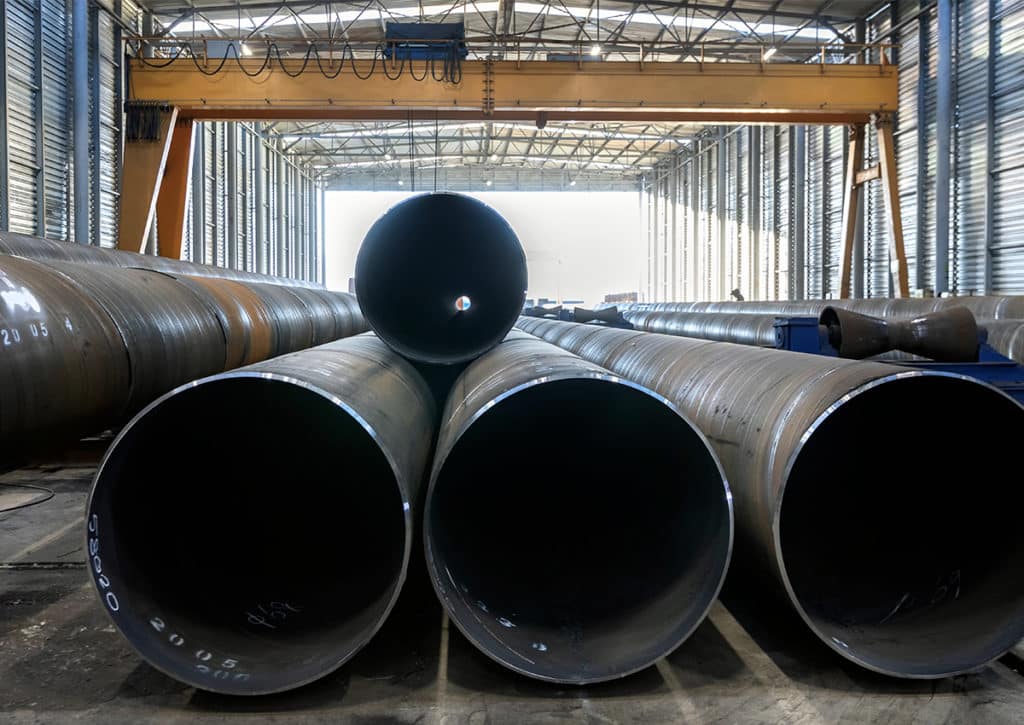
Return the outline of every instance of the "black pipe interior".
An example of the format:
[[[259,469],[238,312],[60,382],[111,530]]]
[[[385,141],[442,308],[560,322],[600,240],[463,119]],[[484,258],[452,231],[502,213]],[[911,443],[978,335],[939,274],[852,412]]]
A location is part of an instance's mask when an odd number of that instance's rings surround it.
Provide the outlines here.
[[[787,482],[781,509],[780,536],[785,571],[800,606],[822,638],[846,655],[880,672],[914,677],[940,676],[975,668],[1004,652],[1024,636],[1024,552],[1019,532],[1024,490],[1018,451],[1024,411],[1006,397],[986,387],[949,377],[917,377],[888,382],[852,397],[824,421],[800,451]]]
[[[293,384],[256,378],[230,378],[200,385],[169,398],[132,425],[112,451],[97,481],[89,513],[98,515],[102,566],[120,603],[116,621],[140,653],[169,674],[204,687],[242,693],[274,691],[306,682],[330,671],[362,645],[388,611],[402,575],[406,535],[404,506],[392,470],[375,442],[353,418],[319,394]],[[219,681],[198,666],[216,669],[226,658],[237,662]],[[185,641],[179,646],[169,639],[173,633]],[[163,629],[152,624],[153,617],[165,623]]]
[[[393,207],[371,227],[360,247],[356,267],[356,292],[363,314],[376,333],[400,353],[424,362],[449,363],[470,360],[497,344],[510,329],[522,309],[527,283],[525,256],[515,232],[497,212],[475,199],[455,194],[437,193],[413,197]]]
[[[436,580],[447,590],[449,612],[467,635],[490,656],[520,672],[556,682],[583,683],[621,676],[647,665],[674,648],[699,623],[715,596],[729,556],[731,522],[725,489],[714,457],[686,421],[655,398],[625,385],[593,380],[569,380],[536,385],[507,398],[484,413],[455,444],[436,479],[427,514],[428,558]]]

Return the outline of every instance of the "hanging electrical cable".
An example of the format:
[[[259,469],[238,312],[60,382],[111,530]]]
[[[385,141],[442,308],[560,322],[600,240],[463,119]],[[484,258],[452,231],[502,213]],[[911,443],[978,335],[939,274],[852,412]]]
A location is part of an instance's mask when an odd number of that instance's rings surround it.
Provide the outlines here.
[[[356,58],[356,47],[347,42],[342,45],[336,67],[333,42],[327,52],[326,66],[319,46],[314,42],[309,44],[296,71],[292,64],[286,62],[286,58],[277,42],[267,40],[267,50],[258,65],[243,62],[242,41],[229,41],[222,57],[212,66],[208,63],[210,57],[193,49],[191,43],[183,42],[168,55],[158,59],[144,57],[141,51],[144,39],[128,40],[134,58],[149,68],[165,68],[182,59],[191,59],[196,69],[205,76],[214,76],[223,72],[229,60],[234,60],[238,70],[250,77],[256,77],[276,67],[290,77],[296,78],[309,71],[311,62],[315,61],[316,70],[326,78],[333,80],[343,73],[347,64],[355,78],[368,81],[380,69],[389,80],[396,80],[406,74],[419,82],[430,78],[439,82],[458,84],[462,81],[461,57],[457,44],[445,49],[442,55],[424,58],[422,72],[417,72],[413,58],[406,54],[396,53],[389,59],[386,53],[386,44],[377,43],[368,58]],[[370,65],[368,72],[360,72],[356,61],[368,61]],[[246,59],[259,60],[247,54]]]

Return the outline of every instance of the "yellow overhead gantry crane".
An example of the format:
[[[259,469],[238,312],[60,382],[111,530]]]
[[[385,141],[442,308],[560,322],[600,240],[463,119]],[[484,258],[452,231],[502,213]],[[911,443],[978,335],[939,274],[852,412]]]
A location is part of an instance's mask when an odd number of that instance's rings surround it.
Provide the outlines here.
[[[161,255],[180,256],[193,146],[194,121],[439,119],[444,120],[513,120],[533,122],[542,128],[548,120],[604,121],[703,122],[710,124],[841,124],[851,129],[844,195],[844,247],[840,296],[849,297],[859,186],[877,178],[884,182],[896,292],[900,296],[910,296],[898,193],[892,123],[898,104],[898,70],[886,61],[879,64],[702,63],[527,61],[462,61],[459,83],[413,78],[411,73],[383,74],[383,60],[346,60],[344,71],[328,63],[279,58],[274,64],[253,58],[233,59],[213,74],[202,63],[219,64],[214,59],[132,60],[129,69],[128,100],[166,105],[158,141],[126,142],[120,225],[120,247],[140,251],[157,210]],[[874,123],[881,159],[877,166],[862,170],[866,124]]]

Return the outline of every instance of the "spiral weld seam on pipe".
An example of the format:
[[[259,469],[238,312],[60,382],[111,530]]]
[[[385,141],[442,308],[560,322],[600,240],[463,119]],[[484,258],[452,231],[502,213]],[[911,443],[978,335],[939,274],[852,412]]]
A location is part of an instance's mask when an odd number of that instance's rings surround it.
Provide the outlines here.
[[[0,276],[5,287],[0,332],[3,336],[4,387],[0,393],[0,437],[6,442],[4,458],[27,446],[39,449],[119,423],[159,395],[181,383],[235,367],[252,339],[252,329],[241,316],[233,318],[216,300],[230,301],[243,292],[249,306],[262,320],[260,355],[279,354],[310,346],[313,334],[308,305],[286,287],[208,278],[198,281],[153,270],[86,265],[56,261],[44,262],[0,254]],[[320,336],[365,331],[365,323],[352,296],[318,290],[303,290],[320,302]],[[280,336],[277,327],[289,331],[291,322],[300,330],[295,337]],[[271,323],[276,349],[268,349]],[[267,297],[279,301],[277,308],[267,307]]]
[[[410,364],[368,333],[185,384],[148,405],[120,432],[97,471],[85,513],[91,578],[104,610],[135,650],[155,668],[193,687],[227,694],[254,695],[285,691],[319,679],[344,664],[374,636],[393,608],[405,579],[413,541],[414,519],[433,438],[434,405],[428,388]],[[195,436],[220,435],[224,450],[197,449],[190,453],[164,457],[165,441],[187,422]],[[245,557],[238,558],[237,546],[213,546],[199,533],[214,530],[219,541],[246,542]],[[169,497],[203,501],[203,506],[174,506]],[[253,450],[289,450],[293,455],[254,456]],[[291,496],[274,495],[287,481]]]
[[[702,622],[722,585],[732,549],[732,500],[719,460],[701,432],[664,397],[522,332],[513,331],[495,348],[469,365],[454,385],[444,410],[424,512],[424,542],[430,578],[453,623],[485,654],[515,672],[541,680],[578,685],[625,677],[674,650]],[[508,440],[531,440],[529,455],[507,459],[500,456]],[[633,495],[623,499],[621,482],[630,479]],[[535,436],[539,426],[560,436]]]
[[[1024,554],[1015,540],[1016,514],[1024,504],[1024,490],[1014,484],[1020,471],[1009,457],[973,455],[978,449],[1012,450],[1024,432],[1024,407],[999,390],[965,376],[640,332],[523,318],[517,326],[674,400],[716,446],[735,496],[738,541],[745,542],[755,568],[772,573],[807,626],[834,651],[868,669],[898,677],[933,679],[976,670],[1005,653],[1024,636],[1024,581],[1015,575],[1024,565]],[[950,411],[985,426],[909,425],[892,411],[909,410],[922,421],[944,420]],[[973,482],[966,488],[949,461],[935,450],[970,456]],[[899,441],[901,454],[884,461],[869,454],[882,441]]]

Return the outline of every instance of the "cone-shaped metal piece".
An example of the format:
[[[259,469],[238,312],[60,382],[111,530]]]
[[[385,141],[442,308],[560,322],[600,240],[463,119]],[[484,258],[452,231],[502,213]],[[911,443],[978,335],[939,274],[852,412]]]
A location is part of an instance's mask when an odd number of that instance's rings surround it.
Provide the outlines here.
[[[827,328],[830,343],[844,358],[863,359],[895,350],[945,362],[965,362],[978,360],[979,330],[973,314],[965,307],[953,307],[907,320],[882,319],[831,306],[820,313],[819,322]]]
[[[620,321],[620,315],[617,307],[612,307],[594,310],[580,307],[575,307],[573,311],[573,318],[575,322],[582,323],[597,321],[613,324]]]

